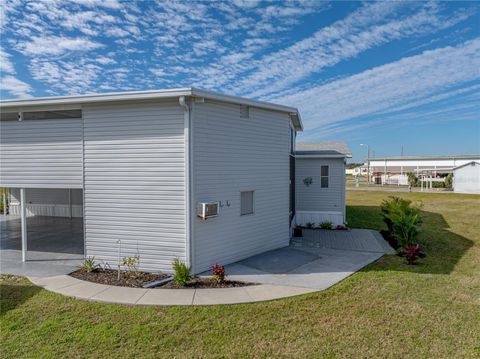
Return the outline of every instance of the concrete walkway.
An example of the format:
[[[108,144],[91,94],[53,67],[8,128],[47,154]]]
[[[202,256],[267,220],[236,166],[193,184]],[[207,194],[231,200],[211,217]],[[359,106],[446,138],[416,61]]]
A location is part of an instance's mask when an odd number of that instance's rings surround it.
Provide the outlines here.
[[[338,231],[315,230],[306,230],[303,238],[293,240],[291,246],[267,252],[227,266],[226,270],[229,279],[259,284],[245,287],[214,289],[166,289],[156,288],[150,289],[121,287],[97,284],[76,279],[66,275],[47,277],[30,276],[29,278],[33,283],[51,291],[64,295],[88,300],[135,305],[207,305],[245,303],[271,300],[319,291],[327,289],[385,254],[394,252],[377,232],[366,230]]]
[[[265,301],[288,297],[318,291],[310,288],[275,285],[255,285],[242,287],[215,289],[154,289],[132,288],[104,285],[84,281],[65,275],[51,277],[28,277],[32,283],[50,291],[67,296],[94,301],[135,305],[205,305],[232,304]]]

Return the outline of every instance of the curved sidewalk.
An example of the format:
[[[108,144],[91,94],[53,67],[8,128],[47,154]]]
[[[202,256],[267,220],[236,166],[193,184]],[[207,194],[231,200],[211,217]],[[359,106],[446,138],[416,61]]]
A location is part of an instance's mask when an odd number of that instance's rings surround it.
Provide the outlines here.
[[[319,291],[319,289],[289,286],[263,284],[231,288],[203,289],[149,289],[124,287],[104,285],[80,280],[66,275],[50,277],[27,277],[32,283],[50,291],[67,296],[86,300],[133,305],[206,305],[233,304],[266,301]]]
[[[291,246],[269,251],[226,266],[229,279],[260,284],[242,287],[206,289],[165,289],[157,288],[149,289],[112,286],[83,281],[66,275],[50,277],[28,277],[33,283],[46,289],[64,295],[88,300],[137,305],[209,305],[245,303],[272,300],[324,290],[334,285],[387,253],[391,254],[396,253],[383,239],[378,232],[361,229],[353,229],[349,231],[305,230],[304,237],[293,240]]]

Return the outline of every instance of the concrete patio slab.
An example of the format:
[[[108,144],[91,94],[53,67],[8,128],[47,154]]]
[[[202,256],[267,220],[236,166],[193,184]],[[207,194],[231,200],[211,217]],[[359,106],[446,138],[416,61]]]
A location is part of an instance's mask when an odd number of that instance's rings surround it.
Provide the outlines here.
[[[137,302],[137,304],[142,305],[192,305],[195,293],[195,289],[149,289],[145,295],[140,298]]]
[[[287,247],[275,250],[274,250],[254,256],[239,262],[239,264],[266,272],[273,273],[283,273],[288,272],[304,264],[313,260],[318,259],[318,256],[314,254],[298,250],[291,247]]]
[[[303,237],[297,237],[292,239],[291,244],[293,248],[305,247],[324,248],[352,251],[359,251],[376,252],[384,254],[395,254],[394,249],[386,242],[378,231],[367,229],[358,229],[354,228],[346,231],[340,230],[303,229]]]
[[[19,217],[11,215],[2,216],[0,218],[0,273],[27,276],[55,276],[69,273],[77,269],[83,260],[84,243],[83,238],[83,218],[70,218],[36,216],[27,218],[28,242],[27,262],[22,262],[21,243],[21,222]]]

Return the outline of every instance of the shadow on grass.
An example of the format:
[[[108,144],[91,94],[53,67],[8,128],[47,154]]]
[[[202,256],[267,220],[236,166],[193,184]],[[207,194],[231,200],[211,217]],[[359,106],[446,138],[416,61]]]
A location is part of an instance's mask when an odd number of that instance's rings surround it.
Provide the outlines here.
[[[12,310],[21,305],[27,301],[32,297],[42,290],[42,288],[27,283],[23,280],[17,284],[13,284],[10,282],[0,281],[0,316],[5,315],[8,311]]]
[[[397,256],[383,257],[373,264],[363,269],[366,271],[377,271],[390,270],[437,274],[447,274],[451,273],[456,265],[466,252],[474,245],[473,241],[450,231],[448,224],[441,214],[432,212],[421,211],[422,221],[422,230],[419,238],[419,242],[422,248],[426,252],[427,257],[419,260],[417,265],[407,265],[405,259]],[[350,227],[357,228],[368,228],[378,230],[385,230],[386,226],[383,222],[379,206],[347,206],[347,221]]]

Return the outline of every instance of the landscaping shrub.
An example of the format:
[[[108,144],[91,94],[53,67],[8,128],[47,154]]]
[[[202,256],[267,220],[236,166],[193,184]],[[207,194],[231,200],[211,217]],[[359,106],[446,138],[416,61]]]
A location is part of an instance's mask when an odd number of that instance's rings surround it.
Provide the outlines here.
[[[432,188],[445,188],[445,183],[441,181],[432,181]]]
[[[400,198],[399,197],[391,196],[388,200],[384,200],[381,205],[381,208],[383,219],[387,226],[389,231],[397,241],[400,248],[404,248],[416,244],[420,228],[421,221],[420,212],[420,206],[413,206],[411,201]]]
[[[95,262],[95,257],[87,257],[89,258],[85,259],[80,267],[81,270],[88,273],[95,271],[98,267],[98,266]]]
[[[410,186],[415,187],[418,183],[419,181],[417,177],[413,172],[408,172],[410,173],[407,173],[408,182]]]
[[[449,173],[445,179],[444,183],[445,187],[446,188],[451,189],[453,185],[453,173]]]
[[[213,274],[212,281],[218,284],[223,283],[225,280],[226,273],[225,272],[225,267],[222,265],[216,264],[212,266],[211,265],[212,276]]]
[[[415,245],[412,245],[405,248],[403,252],[408,264],[411,265],[415,264],[415,263],[418,258],[422,258],[426,256],[425,255],[420,249],[419,243]]]
[[[306,225],[307,228],[313,228],[315,224],[316,223],[311,222],[307,222]]]
[[[185,263],[181,261],[177,258],[175,258],[172,264],[174,272],[174,275],[173,282],[178,285],[182,286],[186,286],[189,282],[191,278],[191,275],[189,269]]]
[[[333,222],[329,221],[323,221],[325,222],[321,222],[319,225],[321,229],[332,229],[333,227]]]
[[[124,257],[122,262],[123,266],[127,268],[127,273],[130,275],[132,275],[136,273],[137,271],[137,265],[139,262],[140,257],[137,254],[136,256],[126,257]]]

